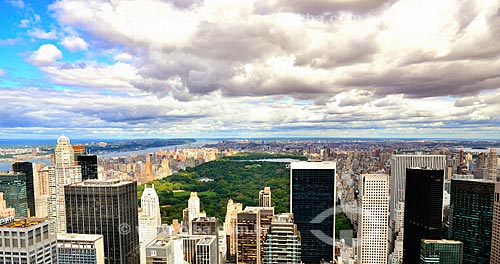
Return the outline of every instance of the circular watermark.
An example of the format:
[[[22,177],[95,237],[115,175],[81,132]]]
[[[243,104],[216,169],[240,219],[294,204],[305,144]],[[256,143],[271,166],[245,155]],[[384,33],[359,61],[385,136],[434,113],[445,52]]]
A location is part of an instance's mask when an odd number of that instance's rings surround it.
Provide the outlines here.
[[[130,225],[126,223],[123,223],[119,225],[119,233],[122,235],[126,235],[131,233],[132,229]]]

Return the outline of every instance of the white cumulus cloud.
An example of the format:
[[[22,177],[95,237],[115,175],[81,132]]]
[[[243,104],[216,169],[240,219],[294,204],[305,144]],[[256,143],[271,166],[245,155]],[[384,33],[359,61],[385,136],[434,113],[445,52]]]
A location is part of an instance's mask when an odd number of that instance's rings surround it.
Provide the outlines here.
[[[30,61],[34,64],[39,66],[48,65],[54,63],[56,60],[64,58],[62,53],[55,45],[51,44],[45,44],[41,46],[30,56]]]
[[[68,50],[72,52],[87,50],[88,46],[88,44],[81,38],[77,36],[67,36],[69,37],[65,37],[61,42],[61,45],[65,47]]]

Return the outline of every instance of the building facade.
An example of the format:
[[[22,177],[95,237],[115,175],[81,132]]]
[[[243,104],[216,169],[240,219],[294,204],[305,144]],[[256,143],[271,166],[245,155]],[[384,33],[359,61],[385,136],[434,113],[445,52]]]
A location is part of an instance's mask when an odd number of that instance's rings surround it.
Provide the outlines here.
[[[55,149],[53,163],[49,170],[50,198],[49,196],[48,211],[49,217],[56,219],[55,231],[59,233],[66,233],[66,211],[64,191],[64,186],[70,184],[81,181],[81,167],[75,164],[73,147],[72,149],[69,138],[65,136],[62,136],[57,139],[57,145]]]
[[[49,225],[53,225],[56,220],[44,218],[25,218],[13,220],[11,217],[10,220],[2,219],[0,226],[0,263],[19,264],[50,264],[57,263],[57,257],[56,238],[55,234],[51,233],[49,229]]]
[[[140,260],[139,236],[137,231],[138,221],[137,192],[137,183],[132,181],[106,180],[108,181],[92,180],[76,183],[65,186],[66,205],[67,215],[67,229],[69,233],[88,234],[101,234],[104,238],[104,252],[106,264],[138,264]]]
[[[81,168],[82,180],[85,181],[85,180],[98,179],[98,172],[97,155],[87,154],[83,154],[81,155],[77,155],[77,163]]]
[[[336,162],[292,162],[290,165],[291,188],[290,201],[290,210],[294,215],[294,220],[301,237],[302,261],[307,264],[313,264],[318,263],[322,260],[327,261],[333,261],[334,257],[335,223],[336,187],[335,183]]]
[[[139,237],[141,256],[141,263],[146,263],[145,252],[145,245],[155,238],[157,234],[157,229],[161,224],[161,218],[159,202],[159,198],[155,190],[154,185],[150,187],[145,186],[145,188],[141,197],[141,208],[138,219],[139,223]]]
[[[82,234],[72,234],[62,233],[57,235],[57,244],[58,264],[104,264],[104,244],[102,235]]]
[[[442,222],[443,202],[444,180],[444,169],[408,168],[406,171],[406,180],[404,212],[404,227],[403,250],[403,263],[419,263],[420,259],[421,243],[422,239],[442,239]]]
[[[463,255],[465,264],[490,264],[490,256],[492,236],[493,218],[493,212],[496,181],[488,180],[464,180],[452,179],[451,186],[451,200],[448,224],[448,239],[457,240],[463,242]]]
[[[358,243],[360,248],[358,258],[358,264],[387,264],[389,231],[389,176],[381,174],[365,174],[361,176],[360,187],[359,186],[360,193],[358,197],[359,208],[358,233]]]
[[[293,221],[293,215],[285,213],[273,217],[271,225],[264,244],[264,249],[263,264],[273,264],[282,263],[297,264],[301,263],[301,244],[298,232],[296,226]]]
[[[274,216],[274,207],[247,207],[242,212],[237,214],[236,238],[237,252],[236,259],[238,263],[257,264],[262,263],[264,252],[264,244],[266,236],[272,221],[272,217]]]
[[[423,264],[463,264],[463,243],[459,241],[451,240],[434,240],[422,239],[421,244],[420,263]]]
[[[265,187],[263,191],[262,189],[259,193],[259,207],[271,207],[271,191],[270,187]]]
[[[491,264],[500,263],[500,183],[496,183],[495,188],[494,200],[493,219],[492,238],[491,243],[491,258],[490,262]]]
[[[6,206],[10,207],[15,209],[15,216],[19,218],[24,218],[28,216],[28,202],[27,198],[26,175],[23,173],[0,173],[0,190],[4,195],[4,199],[6,202]]]
[[[34,174],[34,170],[33,163],[29,162],[13,162],[12,167],[13,171],[19,173],[24,173],[26,180],[26,187],[27,209],[27,216],[32,217],[36,216],[35,197]]]

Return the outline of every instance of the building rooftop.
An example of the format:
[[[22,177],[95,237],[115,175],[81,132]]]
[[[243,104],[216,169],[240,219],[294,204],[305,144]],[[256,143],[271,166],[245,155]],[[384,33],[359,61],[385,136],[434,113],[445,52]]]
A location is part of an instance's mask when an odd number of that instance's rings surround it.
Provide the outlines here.
[[[301,161],[295,161],[290,163],[290,168],[293,169],[336,169],[336,162],[330,161],[315,162]]]
[[[78,182],[68,185],[69,186],[87,186],[91,187],[93,186],[97,187],[100,186],[115,187],[125,185],[133,182],[134,181],[120,180],[87,180],[82,182]]]
[[[423,243],[429,243],[446,244],[462,244],[462,242],[461,241],[453,240],[448,240],[444,239],[440,240],[426,239],[422,239]]]
[[[0,228],[28,228],[47,221],[51,220],[47,218],[23,218],[21,219],[16,219],[2,224],[0,220]]]
[[[452,181],[466,181],[470,182],[485,183],[491,183],[496,184],[497,182],[496,180],[484,179],[458,179],[452,178]]]
[[[57,234],[57,238],[58,240],[73,241],[85,241],[94,242],[100,239],[103,239],[103,235],[91,234],[77,234],[63,233],[59,233]]]

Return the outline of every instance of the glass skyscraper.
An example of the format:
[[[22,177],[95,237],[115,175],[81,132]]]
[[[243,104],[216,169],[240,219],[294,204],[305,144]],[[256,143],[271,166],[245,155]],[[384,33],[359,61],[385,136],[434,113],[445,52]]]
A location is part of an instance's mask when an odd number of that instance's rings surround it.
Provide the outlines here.
[[[463,264],[463,243],[459,241],[449,240],[427,240],[425,239],[421,241],[421,248],[420,263],[423,264]]]
[[[316,264],[323,260],[326,261],[333,261],[334,256],[335,226],[335,203],[336,191],[335,182],[336,162],[293,162],[290,164],[291,174],[291,195],[290,208],[295,218],[294,220],[301,237],[301,260],[307,264]]]
[[[413,264],[419,263],[419,259],[422,239],[442,239],[442,219],[443,203],[444,181],[444,170],[440,169],[414,168],[408,168],[406,171],[406,181],[404,211],[404,228],[403,251],[403,263]]]
[[[12,168],[14,172],[24,173],[26,177],[26,194],[27,200],[28,212],[27,216],[34,216],[36,215],[35,206],[35,193],[34,189],[33,168],[33,163],[29,162],[16,162],[12,164]]]
[[[15,208],[15,216],[19,218],[28,216],[28,205],[26,188],[26,175],[23,173],[0,173],[0,190],[4,195],[4,199],[6,202],[7,207]]]
[[[458,240],[463,242],[464,246],[463,255],[465,264],[490,264],[490,257],[492,233],[495,181],[489,180],[464,180],[452,179],[451,186],[451,199],[449,216],[448,239]]]

